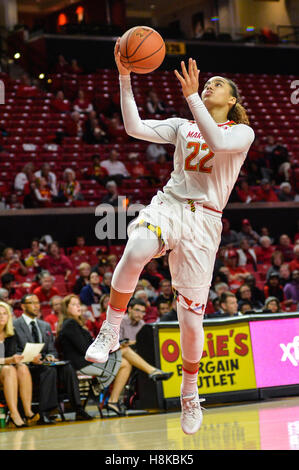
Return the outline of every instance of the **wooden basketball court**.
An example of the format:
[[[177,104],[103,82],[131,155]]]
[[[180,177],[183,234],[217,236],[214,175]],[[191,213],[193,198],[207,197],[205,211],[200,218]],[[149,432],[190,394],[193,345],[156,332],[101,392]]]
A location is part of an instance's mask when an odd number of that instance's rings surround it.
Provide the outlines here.
[[[112,418],[100,419],[95,408],[89,407],[89,411],[94,412],[96,417],[92,422],[71,422],[59,423],[49,426],[36,426],[20,430],[5,428],[0,430],[0,450],[167,450],[171,451],[182,450],[299,450],[299,397],[290,397],[266,401],[245,403],[234,405],[208,407],[204,412],[204,418],[201,430],[193,436],[186,436],[180,429],[180,413],[151,413],[147,415],[118,418]]]

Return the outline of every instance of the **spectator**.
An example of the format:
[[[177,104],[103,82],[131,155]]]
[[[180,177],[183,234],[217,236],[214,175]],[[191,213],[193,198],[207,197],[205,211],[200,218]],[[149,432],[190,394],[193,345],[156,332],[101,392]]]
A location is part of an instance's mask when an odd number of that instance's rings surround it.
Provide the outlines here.
[[[37,296],[30,294],[26,294],[22,299],[22,305],[23,313],[21,317],[16,320],[14,324],[17,342],[17,352],[23,351],[27,342],[35,342],[44,343],[44,346],[40,354],[35,357],[29,367],[33,378],[33,383],[39,383],[39,412],[42,424],[49,424],[50,420],[48,415],[48,411],[57,408],[58,402],[57,383],[64,385],[72,406],[76,413],[76,420],[84,420],[93,419],[83,409],[81,405],[78,379],[75,371],[70,364],[49,367],[43,364],[43,360],[51,362],[57,361],[58,355],[54,345],[54,340],[50,325],[46,322],[38,319],[40,312],[40,305]]]
[[[240,307],[240,302],[244,301],[248,301],[250,304],[253,310],[260,310],[263,308],[263,304],[261,301],[253,299],[251,288],[248,284],[243,284],[245,285],[240,286],[236,294],[237,298],[239,301],[239,309]]]
[[[33,294],[37,296],[42,306],[46,306],[50,305],[50,301],[52,297],[57,296],[59,296],[59,291],[54,286],[54,280],[51,274],[46,271],[45,271],[41,273],[39,278],[40,280],[41,285],[35,289],[34,288]]]
[[[294,247],[293,251],[294,253],[294,259],[289,263],[289,267],[291,272],[299,269],[299,246],[297,243]]]
[[[103,293],[104,294],[109,294],[110,292],[111,286],[112,274],[111,272],[108,272],[104,273],[102,281],[100,285],[101,290]]]
[[[17,191],[23,192],[24,190],[25,185],[30,181],[30,176],[31,178],[34,174],[34,163],[30,162],[23,166],[22,171],[17,174],[14,181],[14,189]]]
[[[40,250],[39,242],[40,241],[36,238],[32,240],[31,245],[31,250],[29,254],[25,257],[25,264],[27,268],[34,267],[34,268],[38,268],[39,267],[38,262],[38,260],[42,259],[45,255],[45,253]]]
[[[10,306],[1,300],[0,305],[0,343],[3,344],[3,348],[0,348],[0,353],[4,352],[4,357],[0,357],[0,382],[3,386],[5,400],[10,413],[10,422],[17,428],[21,428],[34,423],[40,419],[39,413],[34,414],[31,407],[32,403],[32,381],[30,372],[26,364],[22,363],[23,356],[17,353],[17,345]],[[20,396],[25,416],[23,419],[18,409],[18,391]]]
[[[223,229],[222,227],[221,241],[220,246],[230,248],[237,246],[239,243],[239,239],[237,234],[238,233],[233,230],[231,230],[229,220],[225,218],[222,219]]]
[[[101,162],[101,166],[106,169],[108,174],[110,178],[111,179],[115,180],[117,184],[121,183],[123,179],[123,178],[127,178],[131,176],[130,175],[127,169],[124,164],[124,163],[119,160],[118,159],[119,155],[117,151],[118,150],[112,149],[109,155],[109,159],[105,160]]]
[[[89,247],[84,243],[86,243],[85,238],[83,235],[78,235],[76,238],[76,244],[73,248],[72,246],[71,253],[73,255],[84,256],[88,257],[89,255]]]
[[[271,260],[271,265],[266,274],[266,280],[268,280],[271,274],[274,273],[278,274],[279,275],[280,268],[281,266],[284,262],[284,257],[281,251],[275,250],[272,255]]]
[[[106,186],[107,194],[103,196],[103,197],[101,201],[102,204],[108,204],[113,206],[116,207],[118,206],[118,200],[119,196],[117,183],[112,180],[107,182]]]
[[[284,263],[280,266],[279,273],[280,283],[283,287],[288,283],[290,282],[291,278],[291,272],[288,263]]]
[[[103,323],[106,319],[106,313],[108,306],[109,299],[109,295],[107,294],[103,294],[100,299],[99,304],[99,316],[95,316],[94,313],[89,310],[88,317],[85,325],[88,329],[94,338],[97,336]]]
[[[43,269],[48,271],[55,276],[60,275],[64,276],[65,281],[67,281],[69,277],[73,270],[73,266],[69,258],[65,255],[61,254],[60,249],[58,242],[53,242],[49,244],[48,253],[45,257],[38,261],[39,266]]]
[[[99,144],[108,144],[109,140],[106,132],[103,128],[98,118],[94,117],[96,118],[89,118],[85,124],[85,128],[84,132],[83,139],[86,143],[90,145]]]
[[[254,275],[252,274],[250,274],[245,277],[245,284],[249,286],[251,290],[251,294],[253,302],[258,302],[264,304],[265,298],[263,291],[257,287],[256,286],[256,279]]]
[[[239,242],[240,243],[244,238],[248,240],[250,245],[251,246],[255,245],[258,241],[259,237],[258,233],[254,231],[249,220],[247,219],[243,219],[242,222],[241,230],[238,234],[238,238]]]
[[[0,301],[4,302],[8,304],[9,300],[9,292],[8,290],[4,288],[0,288]]]
[[[73,105],[73,110],[81,115],[85,116],[92,111],[93,111],[93,106],[89,99],[85,96],[84,90],[80,89],[78,92],[78,96],[74,102]]]
[[[264,287],[264,294],[266,299],[269,297],[273,296],[277,298],[281,302],[285,301],[284,300],[284,292],[283,288],[280,284],[280,282],[279,273],[275,273],[273,272],[269,277]]]
[[[146,157],[149,162],[156,162],[161,155],[165,156],[167,158],[168,156],[167,151],[163,145],[156,143],[152,143],[148,145],[146,149]]]
[[[13,193],[9,195],[7,203],[5,207],[2,207],[9,210],[13,210],[22,209],[24,208],[24,206],[20,201],[17,193]],[[5,201],[2,202],[5,203]],[[0,203],[1,205],[1,200]]]
[[[51,313],[45,316],[44,321],[45,321],[50,324],[53,335],[56,335],[58,322],[61,312],[62,299],[63,298],[58,295],[54,295],[56,296],[51,297],[50,301],[51,309],[52,307]]]
[[[109,267],[107,259],[103,254],[102,249],[98,249],[96,255],[97,253],[98,259],[98,263],[92,267],[92,272],[96,272],[99,274],[101,282],[104,274],[104,273],[110,270]]]
[[[127,339],[129,340],[129,345],[134,345],[136,342],[136,337],[137,333],[141,330],[145,323],[143,319],[145,315],[146,311],[146,305],[143,301],[139,299],[133,298],[130,302],[128,306],[128,310],[127,314],[123,318],[120,327],[120,340]]]
[[[128,154],[128,158],[130,162],[129,172],[132,178],[144,178],[149,176],[149,172],[144,165],[139,159],[139,154],[135,152],[131,152]]]
[[[155,305],[158,306],[161,302],[166,303],[168,304],[168,308],[170,309],[174,296],[170,280],[166,279],[162,279],[159,284],[160,293],[159,294],[155,302]]]
[[[220,304],[220,311],[216,312],[213,314],[209,315],[209,318],[218,317],[227,317],[240,316],[241,314],[238,310],[238,305],[236,296],[231,292],[224,292],[221,296],[219,300]]]
[[[294,246],[291,242],[291,241],[290,237],[286,234],[282,234],[279,239],[279,243],[277,246],[277,250],[281,252],[283,254],[284,260],[284,261],[289,262],[293,260],[294,256]]]
[[[55,66],[55,72],[59,74],[69,73],[70,67],[68,63],[62,54],[61,53],[58,57],[58,60],[56,65]]]
[[[271,241],[270,237],[266,236],[261,236],[260,240],[259,241],[260,245],[255,246],[254,248],[256,256],[257,262],[259,264],[270,264],[272,255],[275,250],[275,248],[271,245]]]
[[[40,93],[37,87],[33,85],[31,80],[28,74],[24,73],[21,77],[20,82],[21,83],[17,86],[16,97],[25,99],[26,98],[34,98],[39,97]]]
[[[252,265],[255,270],[256,270],[257,262],[257,258],[253,247],[252,249],[247,238],[243,238],[240,243],[240,247],[236,250],[238,254],[238,265],[241,266]]]
[[[228,281],[230,290],[234,293],[243,284],[246,277],[249,273],[244,267],[238,265],[238,255],[236,250],[233,249],[226,252],[226,257],[225,262],[229,277]]]
[[[210,290],[209,296],[212,301],[215,298],[219,298],[223,292],[225,292],[229,291],[229,287],[227,283],[223,282],[216,282],[212,287]]]
[[[269,157],[269,164],[274,178],[277,183],[280,181],[289,181],[290,177],[290,173],[291,167],[289,156],[286,147],[280,144],[277,144],[270,154]]]
[[[85,178],[89,180],[93,180],[97,181],[100,185],[105,186],[107,182],[108,173],[106,169],[100,165],[100,156],[96,154],[92,156],[92,165],[90,169],[85,174]]]
[[[280,190],[278,194],[278,197],[280,201],[285,202],[294,201],[294,196],[292,192],[292,188],[289,182],[282,182],[280,186]]]
[[[268,313],[277,313],[281,312],[280,302],[279,301],[276,297],[272,296],[271,296],[266,299],[264,307],[263,312]]]
[[[75,295],[70,295],[63,299],[62,318],[62,322],[59,326],[59,332],[58,339],[63,351],[64,357],[72,362],[74,368],[84,374],[93,375],[100,375],[103,386],[108,386],[114,380],[113,386],[106,407],[107,410],[115,412],[118,416],[123,416],[125,413],[123,406],[119,403],[119,398],[124,387],[127,382],[133,366],[148,374],[149,378],[154,381],[159,380],[168,380],[174,373],[166,373],[158,369],[156,369],[145,361],[128,346],[121,346],[121,349],[113,353],[110,353],[108,361],[104,364],[98,364],[87,362],[84,357],[87,349],[93,340],[91,336],[87,336],[87,331],[83,329],[80,321],[81,311],[79,299]],[[111,371],[115,371],[113,375]]]
[[[86,262],[82,262],[79,266],[79,276],[76,280],[72,290],[76,295],[79,295],[82,289],[89,284],[89,277],[91,272],[91,268],[90,264]]]
[[[21,278],[27,275],[28,270],[21,259],[19,255],[14,249],[10,247],[6,247],[3,252],[3,261],[0,265],[0,277],[8,273],[12,274],[17,278]]]
[[[53,111],[53,112],[62,113],[69,113],[71,108],[70,101],[65,98],[64,93],[62,90],[58,90],[55,96],[56,97],[51,99],[51,103],[50,105]]]
[[[267,236],[270,238],[272,245],[274,242],[273,236],[272,238],[269,231],[269,228],[264,226],[265,227],[261,227],[260,231],[260,235],[263,236]]]
[[[292,303],[299,303],[299,270],[294,269],[292,272],[291,282],[287,283],[284,287],[284,291],[285,299],[288,300],[292,300]]]
[[[256,196],[257,203],[258,202],[275,202],[279,201],[279,200],[274,190],[271,186],[270,182],[268,179],[264,178],[261,182],[261,186],[257,189]]]
[[[171,310],[160,317],[160,322],[173,321],[178,321],[177,312],[177,302],[175,298],[172,303],[172,307]]]
[[[90,306],[93,304],[98,304],[101,297],[103,293],[100,288],[100,278],[98,273],[96,272],[91,272],[89,276],[89,284],[88,284],[81,289],[80,293],[80,298],[81,302],[85,305]]]
[[[161,317],[165,315],[171,310],[171,305],[170,307],[169,302],[163,301],[162,300],[158,303],[157,304],[158,312],[158,316],[161,321]]]
[[[55,173],[50,171],[50,165],[47,163],[43,163],[41,166],[40,170],[34,173],[35,177],[39,179],[42,177],[44,177],[50,189],[52,197],[53,196],[57,196],[58,192],[57,187],[57,179]]]
[[[79,113],[75,111],[73,111],[69,117],[65,124],[65,134],[70,137],[82,137],[84,133],[83,121]]]
[[[81,193],[81,186],[79,182],[76,178],[76,174],[74,170],[70,168],[64,169],[63,177],[63,181],[60,186],[60,191],[58,197],[60,201],[70,204],[74,201],[83,201],[83,196]]]
[[[114,113],[113,117],[111,119],[107,120],[106,119],[107,127],[107,131],[108,137],[111,142],[122,143],[126,143],[129,139],[129,137],[126,131],[121,117],[119,113]]]
[[[239,200],[241,202],[248,204],[252,202],[255,202],[257,197],[256,195],[256,191],[251,188],[246,180],[242,180],[236,188],[236,193]]]
[[[113,273],[118,263],[118,259],[116,255],[114,254],[112,254],[107,257],[107,261],[110,272],[112,272]]]
[[[252,304],[251,303],[249,300],[242,300],[238,302],[238,307],[241,314],[243,315],[251,313],[254,313]]]
[[[83,73],[83,69],[78,65],[78,63],[77,59],[72,59],[69,71],[72,74],[76,74],[78,75]]]
[[[12,273],[8,273],[1,276],[1,280],[2,288],[8,291],[8,300],[5,301],[13,308],[17,308],[16,307],[23,295],[23,292],[21,288],[17,286],[15,286],[15,277]]]
[[[246,167],[247,171],[247,179],[249,186],[258,186],[263,178],[264,178],[261,166],[259,165],[257,161],[252,161],[248,160],[247,163]]]
[[[163,279],[161,274],[159,273],[157,269],[158,267],[158,263],[156,259],[152,259],[145,267],[143,272],[141,274],[141,279],[145,279],[149,281],[152,286],[156,289],[159,289],[160,285],[160,281]]]
[[[160,100],[155,90],[149,90],[146,97],[146,109],[149,114],[163,114],[167,111],[166,110],[164,103]]]
[[[143,319],[145,323],[152,323],[156,322],[159,316],[157,307],[152,305],[151,304],[149,300],[148,296],[146,292],[143,288],[138,287],[134,294],[134,298],[143,301],[143,302],[146,306],[146,311],[145,315]]]
[[[52,202],[52,195],[47,182],[45,178],[41,177],[36,179],[36,182],[34,190],[34,194],[37,204],[38,207],[50,207]]]

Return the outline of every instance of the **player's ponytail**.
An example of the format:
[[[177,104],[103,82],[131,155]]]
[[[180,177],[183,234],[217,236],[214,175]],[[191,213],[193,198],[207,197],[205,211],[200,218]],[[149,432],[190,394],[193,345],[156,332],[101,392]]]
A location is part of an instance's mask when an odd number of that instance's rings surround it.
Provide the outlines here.
[[[228,114],[228,119],[233,121],[237,124],[244,124],[249,125],[249,119],[247,113],[245,109],[242,105],[241,102],[241,98],[237,86],[232,80],[228,79],[226,79],[230,86],[232,91],[232,95],[237,99],[236,103],[230,110]]]

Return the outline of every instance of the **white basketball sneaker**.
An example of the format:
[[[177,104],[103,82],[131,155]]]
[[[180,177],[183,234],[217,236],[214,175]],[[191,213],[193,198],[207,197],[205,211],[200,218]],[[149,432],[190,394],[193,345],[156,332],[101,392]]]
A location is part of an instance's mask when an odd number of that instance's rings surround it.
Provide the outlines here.
[[[108,324],[106,320],[103,323],[103,324],[99,333],[94,341],[89,347],[86,352],[85,357],[87,361],[99,363],[105,363],[108,359],[109,353],[115,351],[120,348],[119,340],[119,336],[117,332]]]
[[[197,432],[200,428],[202,421],[202,411],[200,403],[206,400],[204,398],[200,399],[197,392],[191,395],[181,396],[181,425],[182,429],[185,434],[193,434]]]

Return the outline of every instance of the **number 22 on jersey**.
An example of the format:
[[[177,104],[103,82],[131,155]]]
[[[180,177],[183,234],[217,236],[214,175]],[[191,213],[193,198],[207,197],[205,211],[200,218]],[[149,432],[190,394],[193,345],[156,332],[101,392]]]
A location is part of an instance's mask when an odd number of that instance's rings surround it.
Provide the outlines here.
[[[187,147],[188,149],[193,148],[193,151],[186,157],[185,162],[185,166],[184,171],[190,171],[194,172],[198,171],[204,173],[211,173],[212,171],[213,165],[207,166],[208,161],[213,158],[214,154],[211,150],[196,163],[191,163],[198,155],[200,151],[209,150],[207,143],[192,142],[188,142]]]

